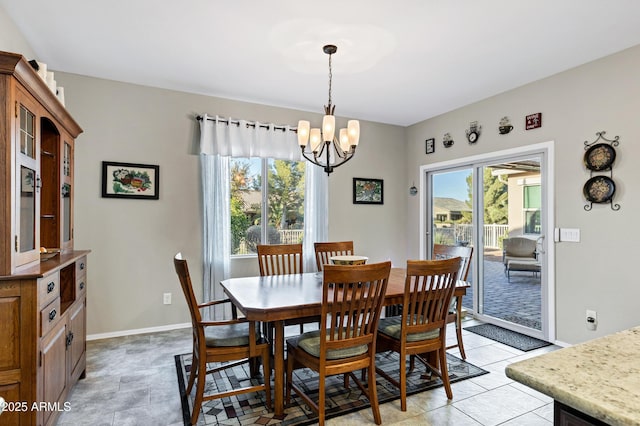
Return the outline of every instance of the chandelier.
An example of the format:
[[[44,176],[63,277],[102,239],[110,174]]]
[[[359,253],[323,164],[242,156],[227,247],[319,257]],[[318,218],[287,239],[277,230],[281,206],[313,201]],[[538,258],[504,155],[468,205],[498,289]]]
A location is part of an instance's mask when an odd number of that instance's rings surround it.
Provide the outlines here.
[[[340,129],[336,139],[335,118],[334,113],[335,107],[332,103],[332,67],[331,57],[337,50],[336,45],[325,45],[322,50],[329,55],[329,79],[328,104],[324,106],[325,115],[322,122],[322,128],[310,128],[310,122],[305,120],[299,120],[297,129],[298,141],[304,158],[316,165],[321,166],[328,175],[337,167],[345,163],[352,158],[359,142],[359,120],[349,120],[346,128]]]

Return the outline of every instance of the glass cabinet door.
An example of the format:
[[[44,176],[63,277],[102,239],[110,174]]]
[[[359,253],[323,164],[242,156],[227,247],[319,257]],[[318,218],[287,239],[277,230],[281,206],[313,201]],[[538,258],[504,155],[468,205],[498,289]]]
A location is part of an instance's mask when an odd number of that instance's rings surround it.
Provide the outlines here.
[[[65,140],[63,148],[62,191],[62,233],[63,247],[66,248],[66,246],[70,244],[73,237],[72,232],[72,225],[73,221],[72,214],[72,194],[73,172],[72,168],[73,160],[73,144]]]
[[[15,263],[17,266],[39,259],[39,221],[38,219],[40,200],[39,152],[37,132],[37,118],[35,112],[35,107],[26,97],[22,99],[18,98],[17,124],[16,174],[16,232],[14,244],[16,255]]]

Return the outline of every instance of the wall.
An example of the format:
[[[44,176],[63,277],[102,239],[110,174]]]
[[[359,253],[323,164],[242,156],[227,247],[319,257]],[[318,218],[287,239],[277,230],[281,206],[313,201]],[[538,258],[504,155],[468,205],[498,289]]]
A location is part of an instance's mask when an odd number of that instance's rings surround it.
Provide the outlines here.
[[[635,160],[640,151],[637,138],[640,133],[640,75],[637,71],[640,65],[640,45],[613,55],[515,89],[416,124],[407,129],[406,185],[419,181],[419,166],[547,141],[555,141],[555,223],[557,227],[580,228],[581,243],[557,243],[555,248],[556,318],[556,337],[560,342],[577,343],[639,324],[637,309],[640,292],[634,267],[639,250],[640,230],[638,223],[640,169]],[[620,211],[612,211],[608,205],[594,205],[592,211],[585,211],[582,188],[589,175],[583,165],[584,141],[594,141],[595,133],[605,130],[608,137],[621,136],[613,174],[616,184],[615,201],[621,205]],[[415,197],[409,200],[407,212],[407,237],[409,257],[419,254],[419,235],[414,231],[419,225],[419,199]],[[467,144],[464,131],[476,119],[484,128],[476,145]],[[542,111],[542,128],[524,131],[524,116]],[[598,329],[594,332],[586,330],[585,323],[585,309],[598,311]],[[500,118],[510,116],[514,129],[509,135],[499,135],[497,129]],[[436,137],[436,152],[427,156],[425,152],[425,139]],[[441,142],[445,132],[450,132],[455,142],[452,148],[444,149]]]
[[[89,260],[88,334],[98,334],[161,326],[188,322],[186,307],[172,264],[172,256],[179,250],[189,259],[193,281],[198,287],[202,281],[201,201],[198,157],[193,154],[198,133],[195,115],[203,112],[244,119],[295,125],[300,117],[311,117],[320,122],[321,115],[128,84],[76,75],[56,72],[57,83],[64,87],[67,108],[85,131],[76,142],[75,197],[75,246],[92,250]],[[404,188],[396,188],[404,184],[404,128],[361,121],[361,143],[353,160],[330,176],[330,238],[352,239],[361,252],[376,260],[392,259],[397,264],[405,261],[404,223],[398,219],[405,216]],[[156,201],[112,199],[101,198],[101,162],[105,160],[160,165],[160,199]],[[385,206],[355,206],[351,204],[351,179],[355,176],[384,178],[387,192]],[[258,274],[255,258],[240,259],[231,266],[233,276]],[[166,292],[173,293],[173,305],[162,305],[162,296]],[[347,122],[338,117],[338,126]]]
[[[0,50],[8,52],[18,52],[25,56],[29,60],[38,58],[30,45],[18,29],[13,21],[2,7],[0,5]]]

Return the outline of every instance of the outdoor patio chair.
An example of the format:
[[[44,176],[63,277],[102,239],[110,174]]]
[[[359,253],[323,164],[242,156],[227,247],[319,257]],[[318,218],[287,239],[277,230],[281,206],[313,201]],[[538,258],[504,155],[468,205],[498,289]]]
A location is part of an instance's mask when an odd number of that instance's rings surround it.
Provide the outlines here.
[[[510,280],[510,272],[515,271],[529,271],[535,273],[540,272],[540,264],[538,260],[538,240],[522,237],[511,237],[503,239],[503,263],[508,280]]]

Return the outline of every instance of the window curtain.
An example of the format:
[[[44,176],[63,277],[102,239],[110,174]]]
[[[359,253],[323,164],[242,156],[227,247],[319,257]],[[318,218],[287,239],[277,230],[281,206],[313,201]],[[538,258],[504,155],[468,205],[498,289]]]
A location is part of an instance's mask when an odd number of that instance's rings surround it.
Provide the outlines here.
[[[296,133],[288,126],[277,126],[271,123],[249,122],[245,120],[237,120],[203,114],[200,121],[200,147],[203,200],[203,221],[204,301],[224,297],[220,281],[229,277],[230,243],[230,184],[229,157],[251,157],[270,158],[297,161],[303,160],[297,141]],[[313,241],[326,241],[328,222],[326,215],[327,207],[327,179],[321,168],[307,163],[305,173],[305,222],[304,231],[305,271],[315,271]],[[205,319],[219,319],[228,318],[230,311],[223,311],[214,307],[213,311],[205,312]]]

